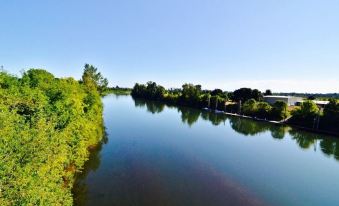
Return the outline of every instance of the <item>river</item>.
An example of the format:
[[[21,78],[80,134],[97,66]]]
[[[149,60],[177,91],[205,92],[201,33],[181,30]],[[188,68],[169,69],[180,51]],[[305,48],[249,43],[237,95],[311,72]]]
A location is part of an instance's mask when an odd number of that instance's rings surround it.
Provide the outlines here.
[[[287,127],[273,125],[265,122],[261,122],[183,107],[172,107],[156,102],[141,100],[135,100],[130,96],[109,95],[103,98],[104,106],[104,118],[107,135],[106,140],[98,149],[92,152],[89,160],[86,164],[83,173],[78,176],[73,190],[75,205],[146,206],[204,206],[271,205],[284,206],[339,205],[339,141],[335,137],[310,133]]]

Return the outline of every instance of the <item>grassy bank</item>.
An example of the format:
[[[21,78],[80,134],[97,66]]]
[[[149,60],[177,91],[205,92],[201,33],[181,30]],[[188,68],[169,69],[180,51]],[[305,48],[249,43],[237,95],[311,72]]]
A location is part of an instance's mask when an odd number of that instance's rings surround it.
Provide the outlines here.
[[[16,77],[4,72],[0,72],[0,201],[0,205],[73,205],[71,190],[75,172],[80,171],[89,155],[88,148],[100,142],[103,135],[102,103],[97,85],[91,79],[91,75],[85,72],[82,81],[77,81],[72,78],[56,78],[45,70],[31,69],[23,74],[21,78]]]

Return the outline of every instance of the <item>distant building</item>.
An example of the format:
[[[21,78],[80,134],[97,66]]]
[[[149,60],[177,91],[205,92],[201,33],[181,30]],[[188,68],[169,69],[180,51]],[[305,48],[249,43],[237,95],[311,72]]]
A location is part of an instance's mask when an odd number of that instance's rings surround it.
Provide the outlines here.
[[[302,102],[303,100],[303,98],[302,97],[286,96],[281,96],[267,95],[269,96],[264,96],[264,101],[270,104],[273,104],[278,101],[282,101],[286,103],[289,106],[293,106],[297,104],[298,102]]]
[[[329,101],[314,100],[312,100],[318,107],[323,108],[328,104],[329,104]],[[297,106],[300,106],[304,101],[303,99],[302,101],[299,101],[297,102]]]
[[[317,100],[313,100],[313,101],[316,105],[321,107],[325,107],[325,105],[329,104],[329,101],[323,101]]]

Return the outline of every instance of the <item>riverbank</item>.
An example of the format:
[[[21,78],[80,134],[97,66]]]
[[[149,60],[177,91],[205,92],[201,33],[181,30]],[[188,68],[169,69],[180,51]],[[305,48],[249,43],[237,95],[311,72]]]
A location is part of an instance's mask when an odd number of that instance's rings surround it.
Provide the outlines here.
[[[236,117],[248,119],[252,120],[257,121],[265,122],[277,125],[286,125],[302,130],[319,134],[331,135],[334,136],[339,137],[339,133],[328,131],[316,129],[314,129],[306,127],[302,127],[302,126],[290,123],[285,119],[285,120],[277,121],[271,120],[255,117],[239,114],[235,113],[225,112],[220,110],[216,110],[205,108],[197,107],[193,107],[186,105],[182,105],[171,102],[169,102],[161,100],[150,100],[153,101],[158,101],[170,106],[184,106],[192,108],[215,113],[219,114],[223,114]]]
[[[100,94],[89,77],[84,81],[80,82],[72,78],[56,78],[49,72],[39,69],[30,69],[19,78],[0,71],[0,182],[0,205],[60,205],[71,206],[73,202],[72,190],[75,173],[81,171],[90,154],[89,149],[100,142],[104,136],[103,113],[103,107]]]
[[[184,106],[201,109],[206,108],[216,111],[223,111],[244,117],[242,114],[249,115],[244,118],[250,118],[259,121],[265,121],[277,124],[282,123],[298,127],[302,129],[306,129],[313,132],[331,134],[339,137],[339,102],[331,98],[325,108],[320,108],[312,101],[304,101],[297,107],[292,110],[289,109],[287,103],[283,101],[277,101],[272,104],[263,101],[263,95],[258,89],[241,88],[232,92],[226,92],[219,89],[211,90],[202,90],[201,85],[187,84],[182,85],[182,89],[171,89],[167,90],[162,86],[150,81],[145,84],[140,84],[136,83],[132,90],[131,95],[136,98],[144,98],[148,100],[152,100],[161,101],[167,104],[173,105]]]
[[[230,113],[222,111],[206,109],[201,109],[203,110],[211,112],[220,113],[231,116],[235,116],[236,117],[250,119],[256,121],[267,122],[272,124],[281,125],[286,125],[299,129],[310,132],[321,134],[331,135],[334,136],[339,137],[339,133],[328,131],[323,130],[315,129],[304,127],[294,124],[288,123],[288,122],[283,120],[281,121],[276,121],[264,119],[254,117],[243,115],[238,114],[234,113]]]

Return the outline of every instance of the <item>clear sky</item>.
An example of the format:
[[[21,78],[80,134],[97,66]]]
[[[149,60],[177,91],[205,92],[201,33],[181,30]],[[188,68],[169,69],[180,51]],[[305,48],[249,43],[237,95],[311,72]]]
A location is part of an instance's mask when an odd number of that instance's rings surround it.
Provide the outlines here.
[[[276,92],[282,91],[311,92],[339,92],[339,0],[161,0],[54,0],[34,0],[28,1],[20,0],[3,0],[0,4],[0,63],[9,73],[20,74],[20,70],[30,68],[45,68],[59,77],[72,76],[79,79],[85,63],[95,64],[109,80],[112,85],[127,86],[131,87],[136,82],[155,81],[167,87],[177,87],[186,82],[200,84],[209,89],[218,88],[232,90],[242,87],[251,87],[263,90],[269,88]]]

